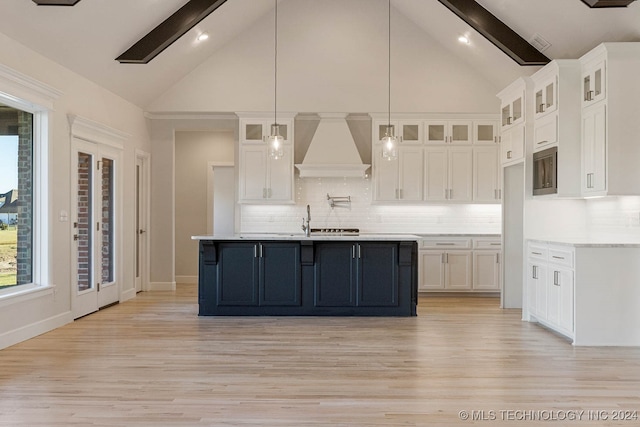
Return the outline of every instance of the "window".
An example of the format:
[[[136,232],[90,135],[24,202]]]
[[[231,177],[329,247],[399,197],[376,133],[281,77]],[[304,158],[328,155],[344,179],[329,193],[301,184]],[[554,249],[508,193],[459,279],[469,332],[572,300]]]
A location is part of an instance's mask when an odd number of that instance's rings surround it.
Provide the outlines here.
[[[0,289],[32,283],[33,279],[33,252],[34,186],[33,173],[34,159],[33,123],[34,117],[31,113],[0,103]]]

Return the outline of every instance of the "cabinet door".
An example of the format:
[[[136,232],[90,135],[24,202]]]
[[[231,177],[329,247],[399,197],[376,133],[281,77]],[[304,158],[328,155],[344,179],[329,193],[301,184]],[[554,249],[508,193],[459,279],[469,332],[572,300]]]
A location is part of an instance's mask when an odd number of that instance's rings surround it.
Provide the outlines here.
[[[400,121],[398,124],[398,134],[401,138],[401,141],[406,144],[420,144],[422,141],[422,121]]]
[[[497,291],[500,290],[500,251],[475,251],[473,254],[473,290]]]
[[[498,134],[498,123],[495,121],[474,121],[473,124],[474,124],[473,141],[476,144],[491,145],[499,143]]]
[[[260,305],[283,306],[299,306],[301,302],[301,279],[300,246],[299,242],[268,242],[261,243],[259,248],[260,270],[259,301]]]
[[[526,294],[527,298],[527,306],[529,314],[536,316],[538,315],[537,302],[537,291],[539,272],[539,266],[536,264],[528,261],[527,266],[527,278],[526,282],[527,286]]]
[[[448,199],[454,201],[472,201],[472,166],[473,162],[472,157],[472,150],[469,146],[468,148],[453,148],[449,149],[448,158],[448,178],[449,186]]]
[[[606,82],[605,78],[606,66],[606,60],[602,60],[584,68],[584,71],[582,77],[582,90],[583,94],[582,105],[584,107],[595,103],[606,98]]]
[[[356,243],[346,243],[331,242],[326,244],[320,243],[315,244],[314,281],[314,306],[319,307],[335,307],[354,306],[356,298]]]
[[[545,149],[549,146],[558,143],[558,114],[551,114],[536,120],[534,124],[534,146],[533,151],[536,152]]]
[[[465,120],[449,121],[448,124],[449,143],[454,144],[470,144],[472,141],[472,122]]]
[[[398,306],[398,245],[393,243],[357,243],[356,248],[358,263],[357,272],[358,300],[357,305],[362,307],[389,306]]]
[[[240,201],[262,200],[266,198],[267,192],[266,178],[267,172],[267,148],[263,145],[245,145],[240,147],[240,169],[239,184],[240,189],[239,196]]]
[[[218,285],[217,292],[217,301],[218,305],[229,306],[258,306],[259,281],[258,277],[259,273],[258,243],[245,242],[247,243],[233,243],[220,243],[218,247],[219,254],[218,257],[217,280]]]
[[[536,286],[535,290],[536,308],[537,315],[542,319],[547,319],[548,313],[548,280],[547,273],[548,269],[546,265],[536,265],[536,281],[535,279]]]
[[[501,150],[501,162],[503,165],[514,164],[524,160],[524,155],[525,129],[523,125],[518,125],[503,131],[501,139],[502,139]]]
[[[240,139],[242,143],[248,143],[259,144],[264,142],[264,137],[269,134],[270,130],[268,126],[267,121],[263,120],[258,120],[242,119],[240,126],[241,134]]]
[[[441,144],[448,143],[449,136],[448,131],[448,123],[445,121],[425,121],[425,142],[433,144]]]
[[[558,325],[562,329],[569,333],[573,334],[574,330],[574,271],[566,269],[561,269],[559,277],[560,281],[560,292]]]
[[[535,117],[542,116],[549,112],[554,111],[557,107],[557,102],[556,87],[557,77],[555,76],[552,78],[543,82],[536,87],[534,91],[535,101],[535,109],[534,111]]]
[[[399,183],[398,199],[406,201],[419,201],[423,200],[423,187],[424,181],[423,172],[424,164],[422,147],[403,146],[399,148],[399,156],[398,163]]]
[[[593,107],[583,110],[582,119],[583,162],[582,187],[585,194],[606,191],[606,176],[607,172],[606,165],[606,106],[602,103]]]
[[[424,170],[425,176],[425,200],[430,201],[442,201],[447,200],[448,194],[448,149],[445,147],[427,147],[425,150],[425,166]]]
[[[293,201],[293,168],[292,145],[284,145],[282,158],[275,160],[266,155],[268,159],[268,177],[267,190],[266,194],[268,199],[274,201]]]
[[[472,256],[470,251],[450,251],[445,253],[445,273],[446,289],[459,290],[466,290],[471,289],[472,285],[471,274],[471,270]]]
[[[382,149],[379,145],[374,145],[374,172],[375,200],[380,201],[394,201],[398,199],[399,193],[398,179],[399,161],[389,160],[383,159],[381,155]],[[403,147],[400,147],[399,153],[401,153]]]
[[[373,127],[373,135],[374,141],[378,142],[381,141],[385,134],[387,126],[390,125],[394,126],[395,135],[400,136],[401,130],[398,121],[376,120]]]
[[[443,290],[445,287],[444,253],[439,251],[421,251],[419,255],[420,259],[419,274],[419,290]]]
[[[473,149],[473,200],[480,202],[498,202],[500,196],[499,192],[500,188],[499,170],[500,172],[498,147],[477,147]]]

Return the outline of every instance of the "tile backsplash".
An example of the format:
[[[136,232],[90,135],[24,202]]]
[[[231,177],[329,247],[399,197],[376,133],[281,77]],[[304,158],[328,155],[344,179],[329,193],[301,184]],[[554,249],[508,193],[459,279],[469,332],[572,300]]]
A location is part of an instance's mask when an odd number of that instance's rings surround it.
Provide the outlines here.
[[[609,197],[598,199],[590,199],[586,200],[587,212],[587,223],[590,230],[601,232],[614,232],[640,235],[640,197],[636,196],[620,196],[618,197]]]
[[[373,184],[370,177],[361,179],[353,178],[300,178],[296,176],[295,183],[295,205],[241,205],[240,232],[301,232],[302,217],[306,217],[306,204],[311,206],[311,228],[358,228],[363,232],[395,233],[501,233],[501,206],[497,204],[456,204],[436,205],[432,204],[400,205],[380,205],[372,204],[372,190]],[[327,199],[327,195],[341,197],[350,196],[352,203],[335,205],[332,209]]]

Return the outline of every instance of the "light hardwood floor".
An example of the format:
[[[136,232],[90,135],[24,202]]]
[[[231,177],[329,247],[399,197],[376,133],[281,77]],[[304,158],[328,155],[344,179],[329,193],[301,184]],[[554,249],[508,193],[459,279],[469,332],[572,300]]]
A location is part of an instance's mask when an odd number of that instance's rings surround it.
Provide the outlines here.
[[[640,348],[573,348],[567,341],[535,325],[520,322],[520,310],[500,310],[496,298],[421,297],[417,318],[197,317],[196,285],[180,285],[177,292],[142,293],[132,300],[95,313],[69,325],[0,352],[0,426],[360,426],[577,425],[640,425],[640,421],[612,421],[612,410],[640,411]],[[522,417],[562,417],[563,411],[602,410],[608,421],[587,421],[587,412],[577,421],[531,421]],[[477,411],[472,416],[493,421],[461,420],[460,411]]]

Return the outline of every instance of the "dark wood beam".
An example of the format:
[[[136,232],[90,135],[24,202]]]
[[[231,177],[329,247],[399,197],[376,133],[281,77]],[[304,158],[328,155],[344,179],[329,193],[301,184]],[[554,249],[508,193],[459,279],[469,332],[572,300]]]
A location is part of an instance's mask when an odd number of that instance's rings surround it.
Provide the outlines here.
[[[582,2],[586,4],[592,8],[603,8],[622,7],[626,7],[630,4],[636,0],[582,0]]]
[[[189,0],[185,5],[155,28],[118,57],[115,59],[121,63],[146,64],[165,49],[223,4],[228,0]]]
[[[39,6],[73,6],[81,0],[32,0]]]
[[[548,58],[491,13],[480,5],[474,0],[438,0],[445,6],[495,45],[520,65],[544,65],[551,61]]]

